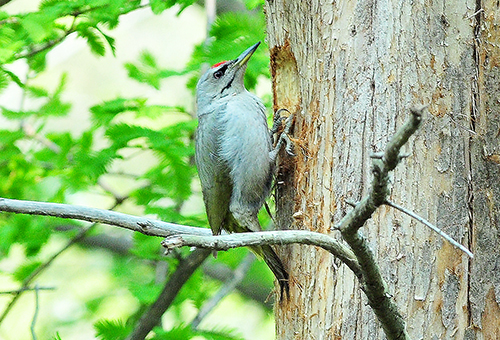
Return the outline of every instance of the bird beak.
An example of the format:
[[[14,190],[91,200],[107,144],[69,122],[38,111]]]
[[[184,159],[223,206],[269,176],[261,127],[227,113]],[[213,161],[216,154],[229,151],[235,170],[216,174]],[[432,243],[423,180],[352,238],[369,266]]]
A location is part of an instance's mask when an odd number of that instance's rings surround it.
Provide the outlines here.
[[[244,66],[248,61],[260,44],[261,43],[259,40],[259,42],[252,46],[246,50],[235,60],[236,62],[235,64],[238,68]]]

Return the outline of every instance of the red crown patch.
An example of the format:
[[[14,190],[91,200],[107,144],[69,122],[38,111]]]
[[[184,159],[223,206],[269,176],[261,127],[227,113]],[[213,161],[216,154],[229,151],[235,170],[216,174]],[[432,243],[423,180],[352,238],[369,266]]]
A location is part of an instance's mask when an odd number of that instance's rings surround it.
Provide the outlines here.
[[[222,61],[220,62],[215,64],[211,67],[212,69],[217,67],[227,62],[228,61]]]

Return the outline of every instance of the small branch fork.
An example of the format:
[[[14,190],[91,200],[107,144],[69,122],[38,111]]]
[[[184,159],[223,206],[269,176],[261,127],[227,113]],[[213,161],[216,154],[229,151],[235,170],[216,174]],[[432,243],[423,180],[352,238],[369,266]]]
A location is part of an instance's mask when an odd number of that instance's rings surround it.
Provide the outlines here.
[[[209,229],[167,223],[106,210],[63,204],[47,203],[0,198],[0,211],[27,214],[59,217],[113,225],[152,236],[167,237],[162,243],[168,250],[183,246],[194,246],[205,250],[199,254],[200,261],[206,257],[211,250],[225,250],[237,247],[270,244],[280,245],[298,243],[321,247],[337,257],[351,269],[358,278],[371,306],[380,321],[388,340],[410,340],[404,321],[392,300],[369,245],[359,230],[380,205],[385,204],[400,210],[428,226],[471,257],[472,253],[452,239],[442,231],[414,213],[401,207],[387,199],[389,192],[389,174],[406,155],[400,155],[400,149],[416,131],[421,123],[423,113],[426,106],[411,109],[411,115],[407,122],[399,129],[390,141],[384,153],[373,155],[373,179],[370,193],[362,200],[336,225],[331,228],[339,231],[348,245],[335,239],[328,235],[314,232],[290,230],[228,234],[213,236]]]
[[[401,148],[418,128],[421,123],[424,107],[412,108],[410,118],[396,133],[390,141],[382,157],[378,156],[372,159],[373,166],[372,171],[374,177],[368,195],[360,202],[344,217],[336,228],[340,230],[343,237],[353,251],[360,265],[362,274],[360,279],[363,290],[368,298],[368,302],[381,324],[388,339],[393,340],[410,340],[409,335],[406,330],[404,319],[399,312],[388,291],[385,283],[381,275],[379,266],[376,264],[374,255],[368,243],[359,230],[380,205],[384,204],[389,193],[389,172],[395,168],[401,159],[399,153]]]

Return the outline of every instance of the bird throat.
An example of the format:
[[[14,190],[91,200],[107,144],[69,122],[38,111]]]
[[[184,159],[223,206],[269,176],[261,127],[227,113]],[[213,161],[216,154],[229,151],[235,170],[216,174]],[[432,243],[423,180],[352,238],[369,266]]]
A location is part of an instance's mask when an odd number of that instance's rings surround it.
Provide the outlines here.
[[[223,89],[222,88],[221,95],[222,95],[226,89],[229,89],[231,87],[233,82],[236,75],[236,72],[231,79]]]

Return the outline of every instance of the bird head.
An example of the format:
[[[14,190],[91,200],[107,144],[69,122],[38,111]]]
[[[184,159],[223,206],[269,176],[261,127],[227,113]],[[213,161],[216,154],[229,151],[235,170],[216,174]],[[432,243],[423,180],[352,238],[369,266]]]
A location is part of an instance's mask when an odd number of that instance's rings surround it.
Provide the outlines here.
[[[207,104],[212,101],[224,97],[228,95],[237,94],[241,92],[246,91],[244,85],[244,76],[247,64],[248,61],[260,44],[260,41],[246,50],[237,58],[233,60],[220,62],[212,66],[200,79],[197,85],[197,97],[198,107],[202,104]]]

